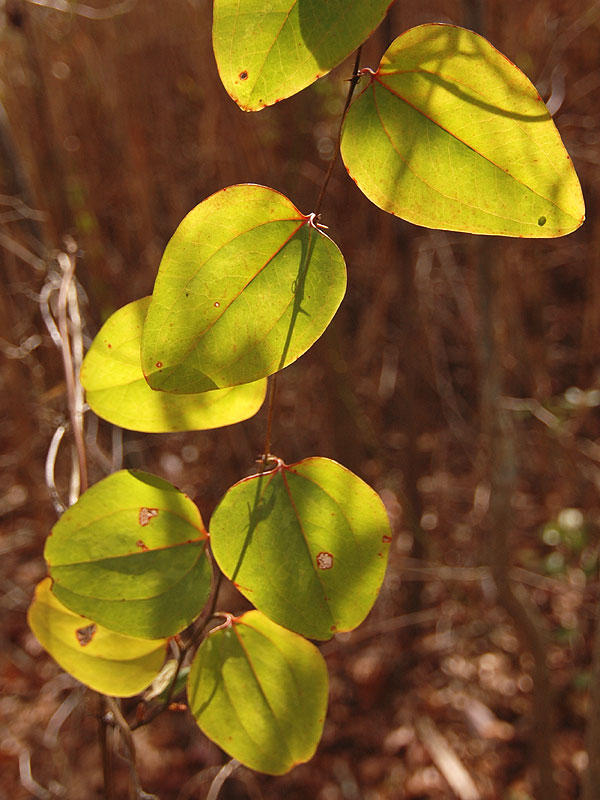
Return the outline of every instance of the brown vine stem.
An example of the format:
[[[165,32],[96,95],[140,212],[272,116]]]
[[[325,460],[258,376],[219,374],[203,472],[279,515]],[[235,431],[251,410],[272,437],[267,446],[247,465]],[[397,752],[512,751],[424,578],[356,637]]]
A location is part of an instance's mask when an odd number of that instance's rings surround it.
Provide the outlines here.
[[[357,84],[360,78],[359,71],[362,45],[356,52],[352,75],[349,81],[349,87],[339,127],[334,154],[330,161],[318,196],[314,213],[310,216],[312,220],[318,220],[323,201],[332,175],[335,164],[340,153],[342,127],[345,116],[350,104]],[[265,470],[271,458],[271,440],[277,384],[277,372],[269,380],[269,392],[267,426],[264,450],[261,461],[261,474]]]
[[[343,123],[354,93],[357,84],[360,78],[359,69],[362,50],[362,45],[356,52],[355,60],[352,75],[349,81],[349,87],[343,112],[341,117],[339,129],[334,153],[331,159],[318,197],[314,214],[318,217],[333,171],[336,162],[340,152],[341,144],[341,136]]]

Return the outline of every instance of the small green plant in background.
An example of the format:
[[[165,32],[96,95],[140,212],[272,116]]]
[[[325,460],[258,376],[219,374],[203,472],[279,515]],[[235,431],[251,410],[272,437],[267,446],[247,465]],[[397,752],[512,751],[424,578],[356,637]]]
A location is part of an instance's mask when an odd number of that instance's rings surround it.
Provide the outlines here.
[[[160,708],[166,707],[185,674],[188,705],[200,729],[234,759],[255,770],[278,775],[311,758],[321,737],[327,703],[327,669],[318,649],[308,639],[321,641],[358,626],[371,610],[383,581],[392,532],[382,502],[371,488],[339,463],[312,454],[290,466],[271,452],[269,431],[257,473],[228,488],[206,527],[196,506],[186,495],[161,478],[134,469],[115,472],[85,491],[57,522],[44,550],[50,576],[38,585],[28,619],[39,641],[66,671],[100,693],[121,698],[139,694],[158,678]],[[90,409],[112,424],[146,433],[197,430],[226,426],[253,416],[265,401],[267,379],[299,359],[325,331],[345,295],[345,259],[321,223],[320,210],[330,172],[312,211],[305,214],[274,188],[245,184],[227,187],[203,201],[185,217],[165,249],[152,295],[115,311],[100,330],[86,356],[80,375]],[[375,68],[360,67],[359,48],[341,123],[339,149],[350,176],[373,203],[385,211],[426,227],[493,235],[545,238],[566,235],[582,224],[585,210],[578,180],[556,128],[537,91],[522,72],[479,35],[451,25],[422,25],[398,36]],[[214,0],[213,42],[219,73],[229,95],[245,111],[257,111],[302,90],[346,59],[384,19],[390,0],[354,0]],[[225,575],[256,608],[239,617],[216,607],[220,576]],[[179,657],[162,667],[168,643],[175,636]],[[274,382],[271,378],[268,431],[273,414]]]

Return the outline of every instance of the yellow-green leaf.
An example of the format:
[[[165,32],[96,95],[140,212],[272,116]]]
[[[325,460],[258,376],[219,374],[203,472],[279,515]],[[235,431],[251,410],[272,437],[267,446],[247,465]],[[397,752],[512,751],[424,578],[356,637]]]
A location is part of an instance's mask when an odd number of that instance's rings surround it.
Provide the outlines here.
[[[216,428],[237,423],[254,415],[263,403],[266,390],[266,380],[198,394],[176,395],[153,391],[145,380],[142,370],[140,350],[143,325],[151,298],[145,297],[118,309],[105,323],[95,338],[83,362],[80,379],[86,392],[87,402],[96,414],[115,425],[132,430],[155,433]]]
[[[346,284],[345,262],[337,246],[316,225],[313,215],[303,215],[285,196],[265,186],[237,185],[223,189],[200,203],[180,224],[163,254],[142,336],[142,370],[152,389],[185,394],[249,383],[277,372],[300,357],[324,332],[344,296]]]
[[[376,599],[384,577],[391,538],[390,526],[385,507],[375,491],[353,473],[332,460],[314,457],[289,465],[280,462],[274,470],[246,478],[231,487],[220,502],[210,521],[211,549],[220,569],[258,609],[280,624],[310,638],[328,640],[334,633],[351,630],[363,621]]]
[[[232,617],[228,625],[209,634],[197,652],[189,674],[187,691],[190,708],[201,730],[227,753],[252,769],[276,775],[285,773],[298,764],[308,761],[313,755],[321,736],[327,708],[328,680],[326,665],[317,648],[300,636],[281,627],[256,611],[251,611],[238,618]]]
[[[392,0],[269,0],[214,0],[213,45],[219,73],[226,90],[240,107],[248,111],[255,111],[292,95],[309,85],[340,63],[367,38],[382,20]]]
[[[557,130],[539,94],[525,75],[485,39],[470,31],[449,25],[427,24],[409,30],[396,39],[384,55],[377,72],[368,74],[366,87],[352,105],[345,120],[342,138],[342,156],[352,178],[371,201],[386,211],[423,226],[476,233],[522,237],[558,237],[579,228],[584,218],[584,204],[578,178]]]
[[[113,696],[126,697],[138,694],[151,684],[159,672],[164,661],[167,639],[150,640],[132,637],[110,631],[86,618],[67,609],[51,592],[51,578],[46,578],[37,586],[28,613],[28,625],[40,643],[62,668],[82,683],[96,691]]]
[[[210,571],[206,555],[207,535],[198,509],[188,497],[167,481],[140,471],[122,470],[112,474],[90,487],[59,519],[47,540],[44,553],[53,583],[53,593],[69,609],[117,632],[144,638],[155,638],[173,635],[188,626],[202,610],[210,591]]]

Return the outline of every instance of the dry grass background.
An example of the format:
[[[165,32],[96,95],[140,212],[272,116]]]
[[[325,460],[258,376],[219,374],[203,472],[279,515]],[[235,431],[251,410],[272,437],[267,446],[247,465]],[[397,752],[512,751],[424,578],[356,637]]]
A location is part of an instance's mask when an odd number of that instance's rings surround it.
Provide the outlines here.
[[[113,309],[150,292],[164,245],[185,213],[209,194],[231,183],[256,182],[281,190],[306,214],[312,209],[330,156],[344,98],[348,64],[294,98],[254,115],[240,112],[221,88],[211,51],[209,0],[139,0],[124,14],[100,21],[46,9],[25,0],[3,0],[0,35],[0,201],[0,301],[2,492],[0,659],[0,798],[101,797],[94,713],[88,697],[42,653],[26,627],[25,614],[33,587],[46,573],[41,550],[55,516],[45,487],[43,465],[49,439],[67,413],[60,359],[41,321],[37,298],[65,236],[73,237],[79,250],[77,277],[86,294],[85,321],[89,338]],[[331,327],[306,356],[281,374],[272,448],[288,462],[314,454],[335,458],[369,481],[382,495],[393,521],[396,545],[383,594],[364,628],[325,647],[332,676],[331,705],[323,741],[315,760],[279,780],[242,773],[223,790],[223,798],[450,798],[455,796],[434,764],[419,720],[432,719],[473,777],[482,799],[525,800],[532,795],[531,657],[482,572],[491,464],[480,412],[484,318],[480,279],[481,247],[473,237],[418,228],[383,214],[364,198],[337,164],[322,218],[347,258],[349,294]],[[497,266],[498,313],[494,317],[505,397],[526,399],[507,401],[517,454],[506,534],[521,586],[544,617],[557,724],[553,753],[561,800],[576,799],[586,759],[584,742],[593,629],[597,618],[600,472],[598,337],[600,326],[600,229],[595,218],[600,199],[600,3],[589,0],[489,0],[485,20],[487,37],[525,71],[556,109],[555,119],[584,185],[588,222],[568,238],[552,241],[493,240],[484,255]],[[192,495],[206,520],[227,486],[251,471],[264,439],[265,410],[249,422],[226,430],[180,435],[123,434],[124,463],[159,473]],[[223,754],[201,736],[186,714],[171,713],[137,734],[142,785],[165,800],[204,797],[209,783],[206,768],[223,762]],[[463,4],[449,0],[399,0],[365,49],[362,63],[374,66],[390,40],[410,26],[429,21],[463,22]],[[566,509],[578,509],[585,543],[543,541],[541,529]],[[102,422],[90,447],[92,480],[106,475],[111,432]],[[66,492],[68,451],[58,461],[58,488]],[[14,196],[37,211],[25,217]],[[222,603],[242,604],[231,592]],[[28,782],[27,763],[39,788]]]

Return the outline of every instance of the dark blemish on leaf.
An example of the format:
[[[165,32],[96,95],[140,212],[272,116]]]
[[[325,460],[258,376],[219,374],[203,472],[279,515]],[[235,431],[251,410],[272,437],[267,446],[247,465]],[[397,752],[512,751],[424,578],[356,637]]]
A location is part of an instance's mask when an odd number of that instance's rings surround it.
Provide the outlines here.
[[[162,368],[163,364],[161,361],[157,361],[155,365],[158,369]]]
[[[78,641],[79,645],[83,647],[89,644],[92,640],[97,628],[96,624],[93,623],[80,629],[76,629],[75,634]]]
[[[319,569],[323,570],[327,570],[332,568],[333,564],[333,555],[325,551],[319,552],[316,557],[316,562]]]
[[[392,541],[392,537],[389,535],[384,535],[382,538],[382,542],[385,543],[389,543]]]
[[[107,343],[107,346],[109,349],[112,348],[112,344],[111,343]]]
[[[377,557],[383,557],[383,555],[380,551],[377,555],[379,556]]]
[[[159,512],[157,508],[151,508],[141,507],[139,511],[139,515],[138,517],[140,526],[147,526],[152,518],[157,516]]]
[[[335,625],[332,625],[330,629],[333,632],[335,632],[337,629]]]
[[[538,224],[539,226],[543,226],[546,224],[547,220],[545,216],[540,216],[540,218],[538,220]]]
[[[247,80],[248,76],[248,72],[245,70],[243,70],[239,75],[240,80],[244,81]]]
[[[149,549],[147,545],[146,545],[141,539],[136,541],[136,546],[140,548],[144,551],[148,551]]]
[[[220,307],[220,304],[217,300],[214,304],[215,309]]]

